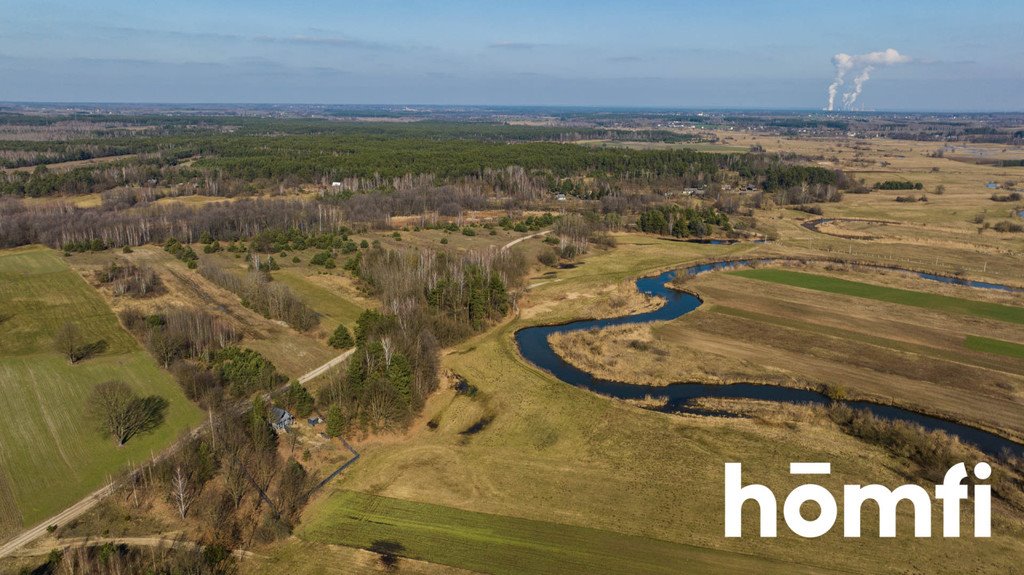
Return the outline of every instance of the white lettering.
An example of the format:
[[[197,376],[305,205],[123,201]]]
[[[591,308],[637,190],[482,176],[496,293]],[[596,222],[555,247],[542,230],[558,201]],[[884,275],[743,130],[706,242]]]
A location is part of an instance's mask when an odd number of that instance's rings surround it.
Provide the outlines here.
[[[845,538],[861,537],[861,514],[865,501],[872,500],[877,504],[879,511],[879,536],[883,538],[897,537],[897,512],[901,501],[909,501],[913,509],[915,538],[931,537],[932,504],[928,489],[910,483],[891,489],[882,485],[845,485],[843,489],[843,530]],[[741,463],[725,463],[725,537],[742,537],[742,515],[744,503],[751,500],[757,502],[761,537],[777,537],[777,498],[768,486],[757,484],[743,485]],[[794,488],[784,500],[783,515],[787,526],[797,535],[807,538],[821,537],[834,527],[838,514],[837,501],[830,491],[821,485],[805,484]],[[961,503],[971,495],[965,482],[968,472],[964,463],[957,463],[946,472],[942,484],[935,486],[935,498],[942,502],[943,537],[960,537]],[[973,490],[974,504],[974,537],[991,537],[991,485],[976,483]],[[795,462],[790,464],[790,475],[831,475],[831,465],[826,462]],[[972,470],[978,481],[987,481],[993,472],[989,463],[979,462]],[[818,515],[812,519],[805,518],[801,508],[810,501],[818,506]]]

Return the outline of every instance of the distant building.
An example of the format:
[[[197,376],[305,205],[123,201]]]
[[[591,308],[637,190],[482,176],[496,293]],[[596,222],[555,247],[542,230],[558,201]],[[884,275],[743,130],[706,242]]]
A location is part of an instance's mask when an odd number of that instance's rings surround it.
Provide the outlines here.
[[[342,182],[335,181],[331,183],[331,187],[336,188],[338,188],[342,187]]]
[[[556,200],[559,201],[566,201],[567,198],[565,194],[559,194],[556,196]]]
[[[291,426],[294,422],[293,416],[285,410],[279,407],[273,407],[271,410],[270,422],[275,430],[284,430]]]

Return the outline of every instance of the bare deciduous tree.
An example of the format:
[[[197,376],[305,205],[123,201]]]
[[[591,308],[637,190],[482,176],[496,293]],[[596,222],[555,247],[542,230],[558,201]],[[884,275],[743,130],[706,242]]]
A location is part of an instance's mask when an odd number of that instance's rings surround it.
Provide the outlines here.
[[[120,447],[137,434],[152,430],[162,424],[168,403],[163,397],[154,396],[141,397],[125,383],[120,381],[109,381],[98,384],[94,389],[89,402],[89,412],[96,419],[101,432],[114,438]]]
[[[66,357],[72,363],[77,362],[77,352],[79,348],[80,335],[77,326],[70,322],[66,322],[58,330],[54,338],[54,346],[56,351]]]
[[[386,367],[390,367],[395,349],[393,342],[390,337],[386,336],[381,338],[380,343],[384,353],[385,365]]]
[[[195,499],[196,493],[192,487],[189,475],[182,469],[181,465],[176,465],[174,473],[171,483],[171,499],[181,518],[184,519]]]

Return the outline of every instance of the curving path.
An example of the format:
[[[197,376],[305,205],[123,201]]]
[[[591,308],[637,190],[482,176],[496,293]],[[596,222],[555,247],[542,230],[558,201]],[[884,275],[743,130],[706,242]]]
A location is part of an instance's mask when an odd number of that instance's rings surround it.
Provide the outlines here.
[[[35,557],[45,555],[54,550],[62,550],[79,545],[100,545],[108,543],[119,545],[129,545],[135,547],[177,548],[192,549],[203,548],[201,544],[178,538],[176,533],[165,534],[145,537],[79,537],[63,539],[50,544],[22,551],[14,554],[15,557]],[[240,559],[247,559],[261,556],[252,552],[244,550],[233,550],[232,555]]]
[[[542,236],[551,233],[553,230],[549,230],[551,229],[539,232],[518,238],[507,243],[501,247],[501,251],[505,251],[517,244],[530,239],[536,237]]]
[[[636,281],[637,289],[644,294],[665,298],[665,305],[656,310],[634,315],[595,320],[584,320],[558,325],[546,325],[523,328],[514,334],[522,357],[566,383],[601,394],[621,399],[642,399],[646,396],[667,398],[667,404],[658,411],[712,414],[687,405],[692,400],[702,398],[729,398],[762,400],[791,403],[831,404],[833,400],[815,391],[781,386],[743,383],[722,385],[690,383],[681,383],[664,386],[628,384],[599,378],[568,363],[555,352],[549,343],[548,336],[557,333],[675,319],[698,308],[703,302],[697,295],[670,288],[665,284],[675,277],[676,271],[668,271],[657,276],[641,278]],[[999,456],[1007,452],[1024,458],[1024,446],[999,435],[977,428],[893,406],[864,401],[843,401],[850,407],[867,410],[883,419],[915,423],[928,430],[941,430],[977,447],[989,455]],[[772,263],[779,260],[765,259],[745,259],[697,265],[686,268],[686,273],[691,275],[758,264]],[[968,285],[982,289],[1020,290],[1010,286],[977,282]],[[952,281],[948,278],[903,269],[934,281]]]

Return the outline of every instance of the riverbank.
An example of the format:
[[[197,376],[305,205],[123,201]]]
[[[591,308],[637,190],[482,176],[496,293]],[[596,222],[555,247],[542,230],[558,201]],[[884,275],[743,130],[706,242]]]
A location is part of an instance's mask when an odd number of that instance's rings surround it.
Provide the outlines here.
[[[647,394],[669,393],[668,410],[679,409],[689,400],[704,396],[774,398],[783,401],[829,401],[815,390],[830,389],[865,402],[877,413],[887,417],[904,417],[929,429],[940,429],[968,438],[993,454],[1005,448],[1024,453],[1020,445],[1006,440],[1006,436],[1020,441],[1024,421],[1014,399],[1014,390],[1024,387],[1023,366],[1017,358],[976,354],[976,365],[962,363],[952,356],[966,351],[935,348],[921,354],[922,343],[880,338],[870,342],[851,337],[834,337],[826,325],[816,333],[784,325],[765,325],[730,309],[710,305],[711,313],[698,313],[686,318],[685,325],[713,335],[717,350],[738,348],[737,341],[750,348],[747,358],[782,357],[785,368],[793,365],[800,377],[782,378],[787,387],[736,385],[676,384],[660,392],[658,384],[628,376],[633,385],[602,377],[610,374],[607,359],[592,353],[593,359],[604,362],[596,375],[561,357],[548,342],[549,336],[571,334],[560,342],[572,348],[572,357],[584,356],[603,334],[586,332],[606,328],[615,329],[658,320],[666,321],[688,314],[702,304],[699,298],[663,286],[673,274],[637,280],[638,291],[664,296],[669,303],[655,312],[606,320],[587,320],[559,326],[541,326],[522,330],[515,335],[524,357],[566,382],[612,396],[635,399]],[[869,314],[854,314],[858,320],[914,316],[933,329],[949,321],[942,313],[928,310],[887,309],[895,304],[865,300],[844,295],[823,298],[813,293],[808,303],[817,306],[816,314],[834,316],[842,310],[869,310]],[[636,338],[636,343],[612,358],[620,373],[627,371],[622,366],[678,365],[643,356],[659,352]],[[664,371],[660,381],[694,381],[693,373],[673,374]],[[710,319],[733,324],[718,333],[704,325]],[[975,319],[986,332],[1002,327],[1010,335],[1017,330]],[[747,286],[743,292],[785,289],[785,286]],[[694,335],[679,331],[673,341],[693,343]],[[1017,370],[1015,376],[993,368],[992,361]],[[888,331],[908,332],[908,322],[902,322]],[[780,308],[779,298],[764,305],[771,309]],[[964,392],[972,393],[972,402],[963,402]],[[707,270],[707,266],[695,266],[688,271]],[[682,322],[667,322],[674,328]],[[837,381],[837,372],[846,376]]]

